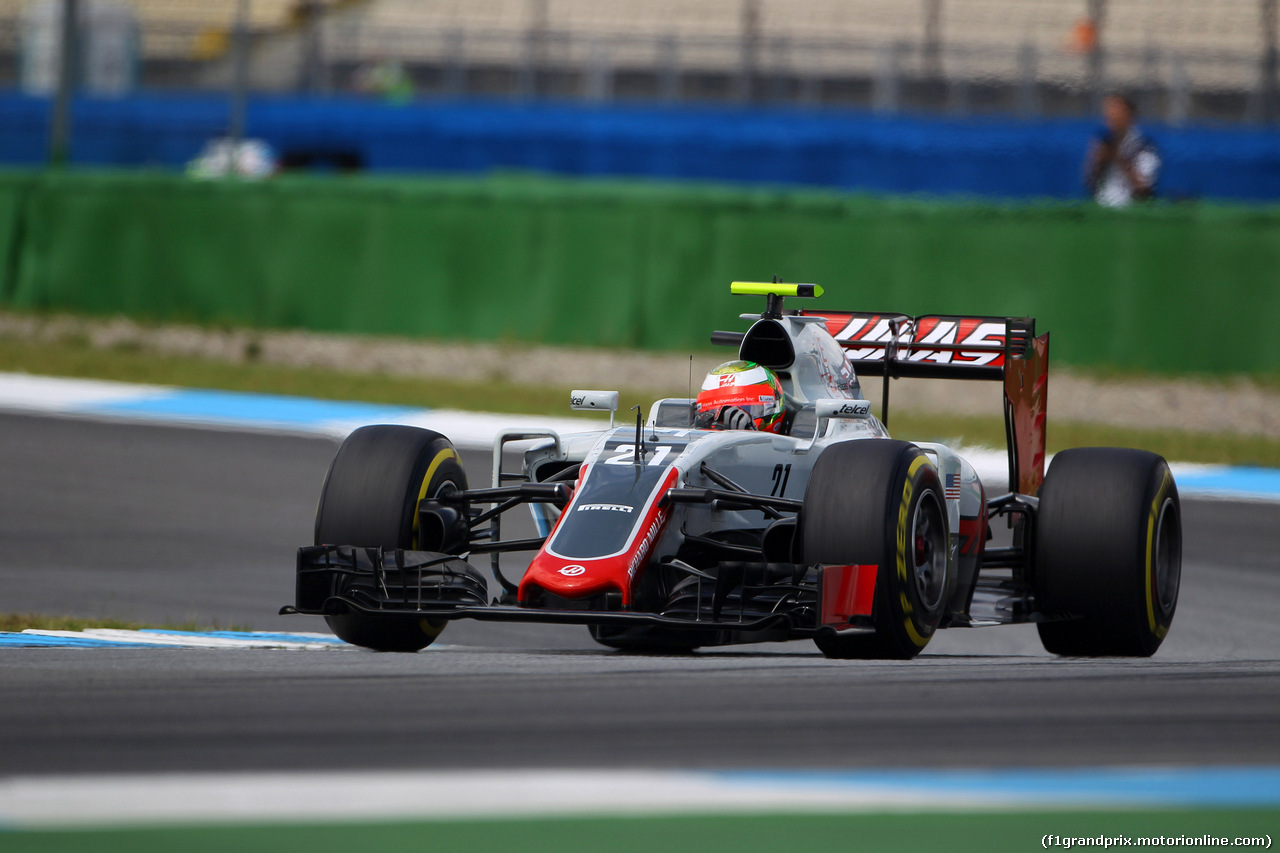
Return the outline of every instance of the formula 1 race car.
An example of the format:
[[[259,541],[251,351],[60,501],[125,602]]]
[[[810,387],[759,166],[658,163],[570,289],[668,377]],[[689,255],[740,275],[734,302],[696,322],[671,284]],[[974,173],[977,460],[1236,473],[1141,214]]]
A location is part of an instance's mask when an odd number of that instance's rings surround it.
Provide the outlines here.
[[[416,651],[430,644],[452,619],[582,624],[601,645],[632,651],[679,652],[702,646],[811,638],[827,657],[905,659],[917,655],[939,628],[1035,622],[1046,650],[1061,655],[1150,656],[1162,644],[1176,607],[1182,566],[1179,496],[1166,461],[1148,451],[1081,447],[1058,453],[1045,473],[1048,334],[1037,337],[1032,319],[784,310],[784,297],[820,296],[817,285],[734,283],[733,292],[765,297],[766,307],[745,332],[714,332],[712,342],[737,347],[738,367],[712,374],[702,388],[714,390],[758,369],[764,385],[717,411],[700,411],[702,398],[661,399],[633,424],[612,426],[618,392],[573,391],[573,408],[609,410],[611,428],[577,434],[506,430],[495,439],[491,488],[470,488],[458,454],[444,435],[416,427],[388,425],[359,428],[344,441],[331,465],[318,505],[314,544],[298,550],[295,604],[280,612],[318,614],[347,642],[383,651]],[[972,465],[946,445],[890,439],[886,426],[891,378],[932,377],[1003,382],[1010,489],[990,497]],[[504,540],[501,516],[522,505],[531,510],[539,536]],[[880,419],[863,396],[857,374],[885,376]],[[766,421],[726,423],[724,416],[786,400]],[[537,552],[521,578],[509,578],[500,558],[517,551]],[[502,471],[504,451],[512,441],[523,447],[522,471]],[[989,542],[996,519],[1010,528],[1010,544],[998,548]]]

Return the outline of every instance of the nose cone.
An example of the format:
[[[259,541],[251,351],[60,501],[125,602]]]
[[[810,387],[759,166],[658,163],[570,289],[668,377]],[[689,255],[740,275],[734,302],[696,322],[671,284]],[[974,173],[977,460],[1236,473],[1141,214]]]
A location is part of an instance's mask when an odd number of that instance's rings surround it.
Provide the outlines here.
[[[560,597],[570,599],[586,598],[606,592],[622,592],[625,598],[627,589],[627,574],[624,566],[618,567],[618,559],[574,561],[540,552],[526,572],[520,584],[518,594],[519,601],[524,604],[532,601],[534,589],[539,589]]]

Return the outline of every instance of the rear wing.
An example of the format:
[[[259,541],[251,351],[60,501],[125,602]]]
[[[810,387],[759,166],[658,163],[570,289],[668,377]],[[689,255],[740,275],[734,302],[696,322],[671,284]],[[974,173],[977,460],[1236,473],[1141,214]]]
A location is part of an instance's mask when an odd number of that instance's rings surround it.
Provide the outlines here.
[[[1046,444],[1046,413],[1049,334],[1035,335],[1035,319],[980,316],[938,315],[913,316],[889,313],[802,311],[801,316],[822,317],[830,334],[840,343],[852,368],[860,376],[884,376],[882,411],[887,418],[890,380],[901,377],[1003,381],[1005,427],[1008,444],[1010,491],[1035,496],[1044,477]]]
[[[925,315],[915,317],[899,314],[847,312],[801,311],[801,316],[822,316],[830,333],[845,350],[846,356],[859,374],[876,376],[975,379],[1001,379],[1010,358],[1024,355],[1035,336],[1034,319],[977,316]]]

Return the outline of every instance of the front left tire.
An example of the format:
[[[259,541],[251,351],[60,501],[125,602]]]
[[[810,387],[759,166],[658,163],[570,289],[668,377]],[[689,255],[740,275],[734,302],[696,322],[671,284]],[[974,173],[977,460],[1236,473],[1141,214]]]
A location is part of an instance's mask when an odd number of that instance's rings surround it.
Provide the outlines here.
[[[430,430],[400,425],[378,425],[359,428],[345,439],[329,468],[316,514],[315,544],[334,544],[414,550],[418,548],[418,503],[449,489],[467,490],[467,479],[457,452],[445,437]],[[331,630],[343,641],[378,651],[415,652],[433,643],[447,623],[410,616],[372,615],[350,611],[324,616]]]

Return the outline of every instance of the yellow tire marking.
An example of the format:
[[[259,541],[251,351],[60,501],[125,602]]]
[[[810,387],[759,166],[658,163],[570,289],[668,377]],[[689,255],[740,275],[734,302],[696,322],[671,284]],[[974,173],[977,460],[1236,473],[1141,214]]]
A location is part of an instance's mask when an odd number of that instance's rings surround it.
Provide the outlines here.
[[[1149,628],[1154,634],[1156,628],[1151,584],[1152,578],[1152,547],[1156,514],[1156,504],[1153,503],[1148,519],[1147,539],[1145,553],[1145,572],[1144,577],[1145,599]],[[1159,499],[1157,495],[1157,504]]]
[[[909,617],[904,620],[905,628],[912,642],[918,647],[923,648],[927,643],[929,639],[919,634]]]
[[[460,462],[457,452],[452,448],[446,448],[438,453],[429,465],[419,490],[414,512],[412,518],[412,543],[416,549],[418,544],[419,524],[417,506],[425,498],[427,490],[440,465],[447,459],[451,458]],[[443,631],[447,624],[445,620],[435,621],[424,619],[419,619],[419,627],[424,635],[430,637],[434,641]]]
[[[412,537],[412,543],[415,549],[418,544],[419,524],[417,507],[425,497],[428,488],[439,466],[447,459],[459,460],[456,450],[450,447],[440,451],[430,463],[420,487],[411,523]]]
[[[1167,489],[1170,476],[1167,471],[1150,510],[1148,524],[1145,560],[1145,599],[1149,629],[1158,638],[1163,639],[1168,630],[1165,626],[1157,625],[1153,596],[1153,547],[1155,528]]]
[[[912,616],[913,610],[906,593],[905,585],[908,581],[906,566],[907,534],[909,507],[914,494],[914,479],[920,467],[927,464],[927,458],[921,453],[913,461],[909,467],[898,515],[898,524],[896,541],[897,549],[897,574],[904,587],[901,593],[900,602],[903,612],[905,629],[912,642],[918,647],[923,648],[928,640],[919,633],[914,626]]]

